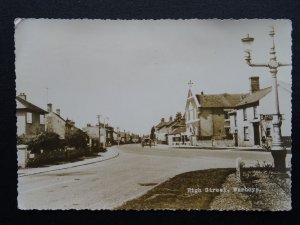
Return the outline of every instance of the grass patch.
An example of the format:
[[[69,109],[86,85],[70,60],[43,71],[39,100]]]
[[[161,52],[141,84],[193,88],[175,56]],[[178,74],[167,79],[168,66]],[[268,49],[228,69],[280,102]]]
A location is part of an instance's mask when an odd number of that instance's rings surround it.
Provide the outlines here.
[[[162,209],[209,209],[209,206],[213,199],[220,193],[216,192],[204,192],[205,188],[221,188],[226,179],[229,174],[234,173],[235,169],[209,169],[205,170],[189,172],[178,175],[163,183],[155,187],[144,195],[133,200],[128,201],[121,206],[116,209],[121,210],[127,210],[132,209],[139,210]],[[188,192],[188,188],[198,188],[204,191],[200,193],[192,193]]]

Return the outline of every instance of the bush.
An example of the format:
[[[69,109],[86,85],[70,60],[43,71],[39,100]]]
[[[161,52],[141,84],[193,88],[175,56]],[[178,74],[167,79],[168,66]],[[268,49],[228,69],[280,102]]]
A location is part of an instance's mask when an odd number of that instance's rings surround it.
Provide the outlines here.
[[[44,132],[40,134],[28,143],[28,149],[31,150],[32,153],[40,153],[41,148],[42,149],[47,152],[47,151],[51,151],[62,148],[64,147],[64,143],[60,140],[59,135],[53,132]]]
[[[71,147],[80,148],[85,148],[87,147],[88,139],[88,135],[84,132],[83,131],[78,129],[72,132],[66,134],[65,139],[67,145]]]

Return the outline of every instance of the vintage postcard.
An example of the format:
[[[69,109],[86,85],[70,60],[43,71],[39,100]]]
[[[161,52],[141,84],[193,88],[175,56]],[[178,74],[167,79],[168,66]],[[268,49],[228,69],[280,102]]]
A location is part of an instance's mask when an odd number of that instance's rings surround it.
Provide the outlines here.
[[[18,172],[18,208],[24,210],[32,209],[149,210],[213,210],[286,211],[291,210],[291,114],[292,56],[291,21],[258,19],[248,20],[201,20],[197,19],[183,20],[148,20],[28,19],[16,18],[15,23],[15,50],[17,134]]]

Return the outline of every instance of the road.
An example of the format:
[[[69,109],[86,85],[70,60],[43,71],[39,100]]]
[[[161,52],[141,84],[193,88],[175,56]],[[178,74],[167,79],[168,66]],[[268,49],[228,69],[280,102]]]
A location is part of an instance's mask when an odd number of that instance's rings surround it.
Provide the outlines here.
[[[139,196],[145,193],[153,187],[153,185],[158,184],[178,174],[189,171],[213,168],[220,168],[235,167],[235,162],[236,158],[240,157],[244,160],[256,160],[272,162],[271,154],[266,152],[235,151],[223,150],[178,149],[173,149],[155,146],[151,148],[147,147],[143,148],[139,145],[124,145],[119,148],[119,157],[102,162],[61,170],[26,176],[18,178],[18,207],[21,209],[112,209],[131,199]],[[290,160],[291,155],[288,155],[287,160]]]

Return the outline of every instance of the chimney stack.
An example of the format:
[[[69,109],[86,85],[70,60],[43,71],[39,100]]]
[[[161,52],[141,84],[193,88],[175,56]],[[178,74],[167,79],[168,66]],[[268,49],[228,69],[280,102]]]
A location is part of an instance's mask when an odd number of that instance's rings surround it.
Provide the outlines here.
[[[260,76],[253,76],[249,78],[250,80],[250,92],[253,93],[259,90],[260,90],[259,77]]]
[[[60,109],[56,109],[56,114],[60,116]]]
[[[47,105],[47,110],[48,112],[52,112],[52,105],[53,104],[49,103]]]
[[[26,100],[26,94],[24,93],[20,93],[19,96],[21,98],[24,100]]]

